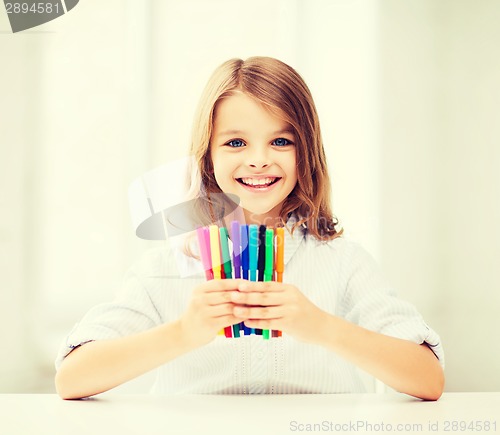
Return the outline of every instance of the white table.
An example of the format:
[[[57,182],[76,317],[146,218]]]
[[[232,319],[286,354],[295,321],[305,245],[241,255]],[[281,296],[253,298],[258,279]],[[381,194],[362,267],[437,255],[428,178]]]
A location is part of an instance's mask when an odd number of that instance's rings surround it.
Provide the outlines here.
[[[33,395],[9,394],[0,395],[0,435],[61,434],[67,435],[94,434],[154,434],[208,434],[263,435],[327,433],[356,434],[360,433],[437,434],[500,434],[500,393],[445,393],[438,402],[426,402],[401,394],[276,395],[243,396],[201,395],[166,396],[138,395],[124,395],[106,393],[87,400],[64,401],[56,395],[48,394]],[[473,424],[476,430],[461,430],[463,424]]]

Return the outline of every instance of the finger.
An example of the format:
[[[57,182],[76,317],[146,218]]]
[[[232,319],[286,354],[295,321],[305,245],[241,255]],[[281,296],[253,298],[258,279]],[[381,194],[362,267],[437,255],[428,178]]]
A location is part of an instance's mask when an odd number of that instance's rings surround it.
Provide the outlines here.
[[[236,292],[229,292],[230,300],[240,305],[272,306],[281,305],[283,301],[281,300],[283,299],[282,292]]]
[[[283,317],[284,312],[282,306],[270,307],[265,306],[263,307],[258,307],[250,306],[252,307],[238,305],[233,307],[233,313],[235,317],[246,319],[275,319]]]
[[[228,315],[226,316],[222,316],[214,319],[215,322],[217,322],[217,327],[221,329],[225,328],[226,327],[241,323],[242,320],[239,318],[237,318],[232,315]]]
[[[283,324],[282,319],[250,319],[244,321],[244,325],[249,328],[266,329],[279,330],[283,330]]]
[[[195,323],[190,323],[193,325],[198,325],[194,328],[200,329],[213,328],[218,331],[219,331],[226,327],[241,323],[242,319],[235,317],[232,313],[213,317],[207,317],[202,319],[200,318],[198,319],[199,321]]]
[[[203,315],[210,318],[217,318],[229,315],[234,316],[234,305],[231,303],[227,303],[223,304],[215,305],[211,306],[207,306],[203,311]],[[239,318],[238,321],[242,321]]]
[[[198,287],[198,291],[205,292],[212,292],[232,290],[237,290],[240,283],[240,281],[245,281],[240,279],[215,279],[217,280],[212,280],[204,282],[203,284]]]
[[[234,294],[239,292],[232,290],[226,290],[228,291],[211,292],[204,294],[202,298],[204,303],[207,305],[217,305],[233,301]]]
[[[267,282],[258,281],[238,280],[237,289],[242,292],[282,292],[287,289],[287,285],[279,282],[273,281],[265,281]]]

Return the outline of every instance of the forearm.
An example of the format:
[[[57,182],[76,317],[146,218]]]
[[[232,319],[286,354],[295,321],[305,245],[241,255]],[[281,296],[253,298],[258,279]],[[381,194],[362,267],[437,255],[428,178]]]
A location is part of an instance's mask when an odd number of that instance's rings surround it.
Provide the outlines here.
[[[65,399],[73,399],[91,396],[108,390],[145,373],[173,359],[190,350],[183,340],[179,321],[168,324],[162,325],[140,333],[117,339],[94,341],[77,348],[66,357],[57,373],[55,381],[58,394]]]
[[[317,343],[335,352],[391,387],[398,391],[427,400],[436,400],[441,396],[444,385],[444,376],[443,371],[437,359],[433,353],[425,344],[421,345],[405,340],[391,337],[362,328],[343,319],[323,312],[323,319],[318,319],[318,326]]]

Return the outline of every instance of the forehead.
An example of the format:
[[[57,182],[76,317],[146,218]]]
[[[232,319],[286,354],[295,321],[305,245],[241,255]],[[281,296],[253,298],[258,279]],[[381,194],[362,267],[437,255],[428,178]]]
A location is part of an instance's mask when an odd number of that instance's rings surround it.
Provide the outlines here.
[[[277,130],[286,130],[290,129],[290,125],[283,118],[256,99],[240,91],[238,91],[226,97],[225,97],[218,102],[214,113],[214,133],[216,134],[221,131],[229,128],[233,129],[244,130],[248,129],[251,130],[255,129],[264,130],[270,129]]]

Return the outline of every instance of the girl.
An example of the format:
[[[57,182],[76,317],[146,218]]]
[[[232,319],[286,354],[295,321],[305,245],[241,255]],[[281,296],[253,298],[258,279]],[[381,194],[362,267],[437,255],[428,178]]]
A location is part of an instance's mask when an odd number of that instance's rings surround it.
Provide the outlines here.
[[[129,272],[124,287],[115,301],[92,309],[67,337],[57,360],[56,388],[61,397],[68,399],[90,396],[110,389],[150,370],[158,368],[154,393],[315,393],[364,392],[358,368],[369,373],[394,389],[423,399],[437,400],[443,392],[443,354],[439,338],[424,322],[413,306],[396,298],[372,259],[362,248],[341,236],[330,208],[330,184],[317,114],[309,89],[294,69],[276,59],[257,57],[245,60],[234,59],[226,62],[217,69],[205,89],[194,124],[192,151],[198,164],[199,176],[194,187],[199,197],[222,192],[238,195],[246,223],[286,227],[285,282],[253,282],[233,279],[206,281],[202,273],[192,278],[180,278],[175,265],[173,250],[162,249],[150,252],[143,261]],[[283,331],[283,337],[266,340],[254,335],[230,339],[217,334],[223,328],[243,321],[248,327]]]

